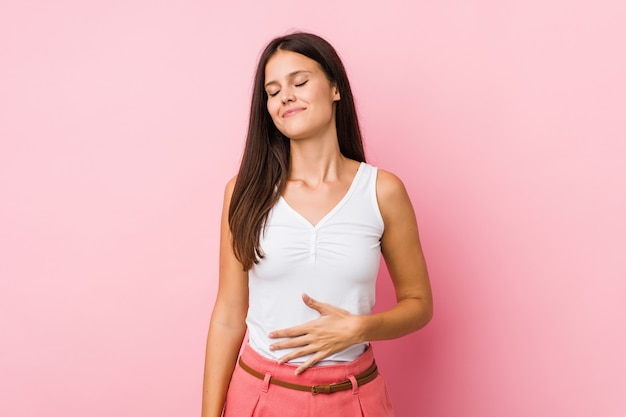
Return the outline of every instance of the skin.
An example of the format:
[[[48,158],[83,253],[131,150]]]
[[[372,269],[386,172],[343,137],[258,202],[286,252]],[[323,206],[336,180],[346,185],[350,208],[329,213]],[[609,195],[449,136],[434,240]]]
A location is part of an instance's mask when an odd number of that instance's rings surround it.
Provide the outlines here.
[[[271,338],[288,338],[271,345],[271,349],[297,348],[293,352],[280,358],[283,363],[308,354],[313,354],[311,358],[297,368],[296,373],[301,373],[321,360],[354,344],[366,341],[393,339],[414,332],[427,324],[432,316],[432,295],[412,204],[401,180],[387,171],[379,170],[376,187],[379,206],[386,227],[380,245],[395,289],[397,303],[387,311],[365,316],[354,315],[338,307],[320,302],[303,293],[302,302],[319,313],[318,319],[286,329],[277,329],[269,334]],[[343,198],[356,174],[359,163],[340,154],[335,125],[335,103],[342,98],[334,84],[330,82],[316,62],[302,55],[287,51],[278,51],[268,62],[265,69],[266,89],[268,94],[267,109],[278,129],[291,139],[291,169],[283,196],[290,205],[313,224],[320,220]],[[220,417],[228,386],[246,330],[245,319],[248,307],[247,274],[233,253],[227,215],[235,178],[226,186],[221,226],[219,288],[208,334],[202,417]]]

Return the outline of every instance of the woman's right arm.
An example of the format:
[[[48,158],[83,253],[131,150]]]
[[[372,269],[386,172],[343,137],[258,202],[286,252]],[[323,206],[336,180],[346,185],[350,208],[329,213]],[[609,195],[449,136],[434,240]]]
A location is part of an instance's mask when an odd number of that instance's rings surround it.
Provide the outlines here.
[[[216,300],[210,322],[206,351],[202,405],[202,417],[221,417],[227,391],[246,330],[245,319],[248,308],[248,276],[242,265],[234,255],[232,244],[232,237],[228,223],[228,211],[235,181],[234,177],[226,186],[221,223],[219,279],[219,287]]]

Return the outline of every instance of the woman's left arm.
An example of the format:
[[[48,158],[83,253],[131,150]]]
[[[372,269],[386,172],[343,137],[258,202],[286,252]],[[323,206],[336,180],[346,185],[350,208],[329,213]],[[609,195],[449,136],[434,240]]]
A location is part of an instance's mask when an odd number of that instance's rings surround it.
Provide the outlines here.
[[[375,314],[361,317],[361,340],[383,340],[396,338],[413,332],[425,326],[432,319],[433,309],[432,294],[425,259],[421,247],[415,213],[407,192],[401,180],[387,171],[379,170],[377,184],[377,194],[380,210],[385,224],[385,228],[381,241],[382,252],[395,289],[397,303],[389,310]]]

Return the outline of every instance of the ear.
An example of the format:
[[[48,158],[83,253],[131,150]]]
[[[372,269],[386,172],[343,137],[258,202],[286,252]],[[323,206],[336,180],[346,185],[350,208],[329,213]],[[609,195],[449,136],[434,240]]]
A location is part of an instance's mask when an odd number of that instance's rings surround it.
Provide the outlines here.
[[[334,85],[333,88],[333,101],[340,101],[341,98],[340,95],[339,91],[336,85]]]

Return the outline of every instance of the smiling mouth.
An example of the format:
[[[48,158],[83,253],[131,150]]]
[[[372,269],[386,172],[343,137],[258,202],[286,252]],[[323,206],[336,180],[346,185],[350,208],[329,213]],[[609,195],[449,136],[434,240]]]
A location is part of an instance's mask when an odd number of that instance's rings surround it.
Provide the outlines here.
[[[284,112],[282,116],[284,118],[292,116],[305,110],[305,108],[292,108],[294,109],[290,109]]]

